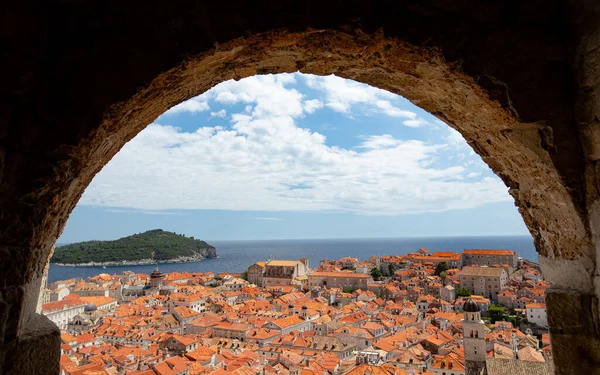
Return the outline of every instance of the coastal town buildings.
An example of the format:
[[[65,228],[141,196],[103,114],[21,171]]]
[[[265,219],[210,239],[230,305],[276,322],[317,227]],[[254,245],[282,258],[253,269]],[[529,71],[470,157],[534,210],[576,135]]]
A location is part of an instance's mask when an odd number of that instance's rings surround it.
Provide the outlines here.
[[[523,262],[511,275],[503,265],[466,266],[450,262],[465,257],[419,249],[414,254],[371,257],[363,261],[347,257],[337,260],[324,260],[311,270],[305,260],[271,260],[250,265],[246,274],[224,273],[162,273],[157,267],[150,275],[125,272],[121,275],[102,274],[88,279],[52,283],[46,290],[53,292],[66,288],[68,292],[60,292],[62,300],[42,304],[42,312],[62,329],[61,370],[63,374],[172,375],[268,374],[273,375],[339,375],[356,374],[467,375],[498,374],[502,363],[532,374],[552,374],[552,348],[548,338],[543,291],[550,285],[539,279],[535,265]],[[373,268],[391,267],[392,272],[376,281],[370,274]],[[100,288],[110,291],[111,295],[80,295]],[[446,270],[440,273],[436,258],[445,258]]]
[[[413,261],[418,262],[429,262],[436,266],[438,264],[443,262],[446,263],[449,268],[459,268],[459,269],[463,267],[463,260],[464,256],[463,253],[445,252],[436,252],[432,253],[422,251],[415,253],[415,255],[410,257]]]
[[[82,297],[87,296],[100,296],[107,297],[109,296],[109,292],[108,288],[100,286],[94,283],[81,283],[76,286],[70,293],[75,294]]]
[[[465,288],[471,290],[474,294],[481,295],[497,302],[499,295],[508,282],[508,274],[504,268],[481,266],[471,266],[469,267],[464,267],[460,272],[459,280],[461,288]]]
[[[372,283],[373,279],[371,275],[367,274],[348,272],[312,272],[308,277],[308,284],[310,288],[315,287],[349,289],[368,289],[368,284]]]
[[[62,330],[66,329],[69,322],[77,315],[83,313],[86,303],[78,298],[70,298],[59,301],[49,302],[42,305],[41,309],[43,314]]]
[[[463,265],[467,266],[471,265],[484,266],[500,265],[507,264],[513,269],[517,267],[518,261],[518,255],[514,252],[510,250],[498,250],[476,249],[468,249],[463,251]]]
[[[247,279],[249,283],[261,286],[263,285],[263,276],[265,271],[266,263],[267,262],[258,262],[248,267],[247,274]]]
[[[291,285],[297,278],[306,276],[308,272],[308,260],[306,258],[299,260],[271,260],[265,263],[265,269],[262,280],[262,286],[266,287]]]
[[[526,305],[526,316],[528,321],[541,327],[547,329],[548,325],[546,307],[545,303],[532,303]]]

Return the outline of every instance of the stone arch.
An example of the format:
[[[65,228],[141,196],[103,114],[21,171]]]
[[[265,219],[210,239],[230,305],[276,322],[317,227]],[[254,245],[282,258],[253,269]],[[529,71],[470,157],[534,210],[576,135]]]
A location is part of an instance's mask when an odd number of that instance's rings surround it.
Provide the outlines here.
[[[71,150],[79,163],[78,179],[71,181],[70,188],[59,193],[69,213],[91,179],[118,151],[122,146],[161,114],[174,105],[203,93],[220,82],[231,79],[239,79],[258,74],[273,74],[299,71],[303,73],[322,75],[333,74],[377,87],[402,96],[441,119],[460,132],[472,147],[506,184],[535,239],[538,251],[543,255],[571,258],[579,254],[568,247],[555,246],[560,241],[571,241],[578,250],[586,246],[585,226],[577,212],[577,207],[551,157],[552,127],[542,123],[527,123],[519,120],[512,105],[504,106],[477,83],[476,79],[465,74],[452,63],[447,62],[438,48],[417,47],[393,38],[384,38],[383,33],[365,34],[359,31],[350,32],[327,30],[311,30],[303,32],[288,32],[281,30],[256,34],[221,44],[199,55],[188,57],[174,68],[157,76],[147,87],[143,88],[127,101],[115,103],[104,112],[104,117],[94,132]]]
[[[596,275],[597,230],[599,223],[597,163],[600,159],[597,93],[600,77],[594,70],[598,59],[599,9],[576,2],[568,7],[570,18],[565,17],[565,5],[531,1],[517,6],[499,1],[446,6],[442,0],[426,5],[404,1],[393,4],[362,2],[343,7],[330,1],[274,4],[258,1],[251,5],[230,1],[207,4],[130,2],[85,2],[48,4],[35,15],[15,6],[7,12],[19,20],[4,24],[11,56],[8,65],[0,131],[0,238],[0,320],[0,367],[4,373],[35,373],[47,368],[48,358],[58,359],[57,331],[36,313],[39,289],[53,246],[70,213],[92,178],[128,140],[170,107],[203,92],[221,81],[253,75],[297,71],[315,74],[335,74],[400,94],[460,131],[472,147],[505,182],[535,240],[545,272],[556,287],[548,296],[552,337],[559,369],[577,374],[582,365],[592,366],[600,360]],[[35,353],[43,362],[19,360]],[[14,33],[17,23],[28,32]],[[581,343],[573,335],[588,336]]]

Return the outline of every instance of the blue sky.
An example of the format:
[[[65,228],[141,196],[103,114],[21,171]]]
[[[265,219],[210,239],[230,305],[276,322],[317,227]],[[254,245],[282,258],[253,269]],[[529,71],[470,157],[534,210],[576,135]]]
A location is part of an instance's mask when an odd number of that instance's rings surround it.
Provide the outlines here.
[[[459,133],[402,97],[366,85],[332,76],[323,77],[297,74],[253,76],[239,81],[227,81],[197,97],[173,107],[126,145],[92,181],[70,218],[59,243],[96,239],[112,239],[155,228],[161,228],[209,240],[312,238],[354,238],[377,237],[499,235],[527,234],[526,228],[503,184],[470,148]]]

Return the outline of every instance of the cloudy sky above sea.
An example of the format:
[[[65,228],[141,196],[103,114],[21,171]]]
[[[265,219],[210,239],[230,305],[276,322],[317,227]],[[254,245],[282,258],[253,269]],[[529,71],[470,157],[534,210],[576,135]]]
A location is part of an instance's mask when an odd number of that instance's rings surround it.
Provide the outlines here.
[[[126,145],[93,180],[74,211],[59,242],[70,242],[93,239],[111,239],[159,227],[208,240],[438,236],[528,234],[526,229],[504,185],[469,147],[459,133],[402,97],[366,85],[332,76],[323,77],[298,74],[252,76],[239,81],[227,81],[199,96],[171,108]]]

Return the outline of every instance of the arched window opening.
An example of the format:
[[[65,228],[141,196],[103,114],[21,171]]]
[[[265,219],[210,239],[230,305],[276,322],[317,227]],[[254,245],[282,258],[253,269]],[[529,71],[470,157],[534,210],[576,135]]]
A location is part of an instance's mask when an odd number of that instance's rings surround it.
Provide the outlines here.
[[[442,272],[459,284],[458,274],[447,266],[440,272],[427,259],[446,249],[438,246],[432,254],[412,253],[392,262],[383,257],[398,246],[391,240],[376,239],[376,249],[365,250],[356,244],[369,244],[355,239],[325,246],[326,242],[285,242],[282,238],[320,236],[339,237],[425,233],[481,230],[481,219],[493,206],[499,226],[510,217],[524,228],[505,186],[453,128],[400,96],[360,83],[334,76],[292,74],[262,75],[221,83],[205,93],[173,106],[128,143],[97,176],[86,191],[65,230],[65,238],[90,234],[75,228],[86,219],[99,214],[100,227],[115,231],[136,227],[128,242],[154,234],[156,242],[166,238],[202,243],[208,250],[193,263],[141,265],[134,274],[117,264],[119,254],[131,256],[130,248],[119,247],[117,252],[88,252],[92,263],[107,267],[107,273],[85,280],[83,284],[110,285],[115,267],[119,267],[123,305],[158,294],[169,302],[144,301],[145,306],[166,305],[160,319],[172,318],[165,331],[186,334],[191,320],[181,314],[193,314],[180,306],[197,308],[205,303],[181,297],[176,304],[169,296],[194,294],[194,286],[213,288],[221,295],[205,305],[208,311],[226,317],[231,325],[253,324],[244,316],[230,321],[231,311],[250,311],[236,308],[255,296],[239,291],[256,286],[276,299],[290,292],[309,292],[308,285],[316,287],[310,297],[341,307],[363,298],[365,305],[382,297],[373,292],[378,285],[390,285],[387,304],[405,300],[417,303],[417,310],[441,309],[436,299],[418,301],[419,296],[442,290]],[[255,243],[251,257],[248,243],[230,243],[227,239],[243,240],[242,236],[259,237],[271,236],[279,243]],[[56,248],[53,262],[69,264],[78,245]],[[50,268],[50,282],[65,278],[65,272],[82,272],[81,268],[53,264]],[[213,336],[244,341],[245,336],[226,328],[214,328]],[[470,255],[460,254],[478,266],[488,266],[489,256]],[[168,251],[152,251],[151,262],[170,261]],[[299,307],[284,304],[278,314],[299,312]],[[361,324],[371,321],[375,315],[355,314]],[[402,270],[410,270],[414,262],[416,273],[403,281]],[[429,216],[437,218],[424,227],[420,219]],[[292,332],[307,332],[311,326],[297,326]],[[329,254],[327,249],[337,246],[344,252]],[[465,320],[475,321],[476,314],[468,311]],[[401,281],[411,282],[411,288],[399,288]],[[478,330],[469,330],[470,338],[479,338]],[[152,321],[134,327],[142,332]],[[485,247],[474,242],[461,248]],[[136,229],[146,225],[157,225],[146,231]],[[371,307],[384,311],[386,303]],[[482,285],[491,285],[479,275]],[[457,214],[463,209],[473,215]],[[344,261],[323,261],[325,257]],[[107,308],[107,317],[115,308]],[[457,295],[450,293],[452,303]],[[251,311],[262,311],[253,305]]]

